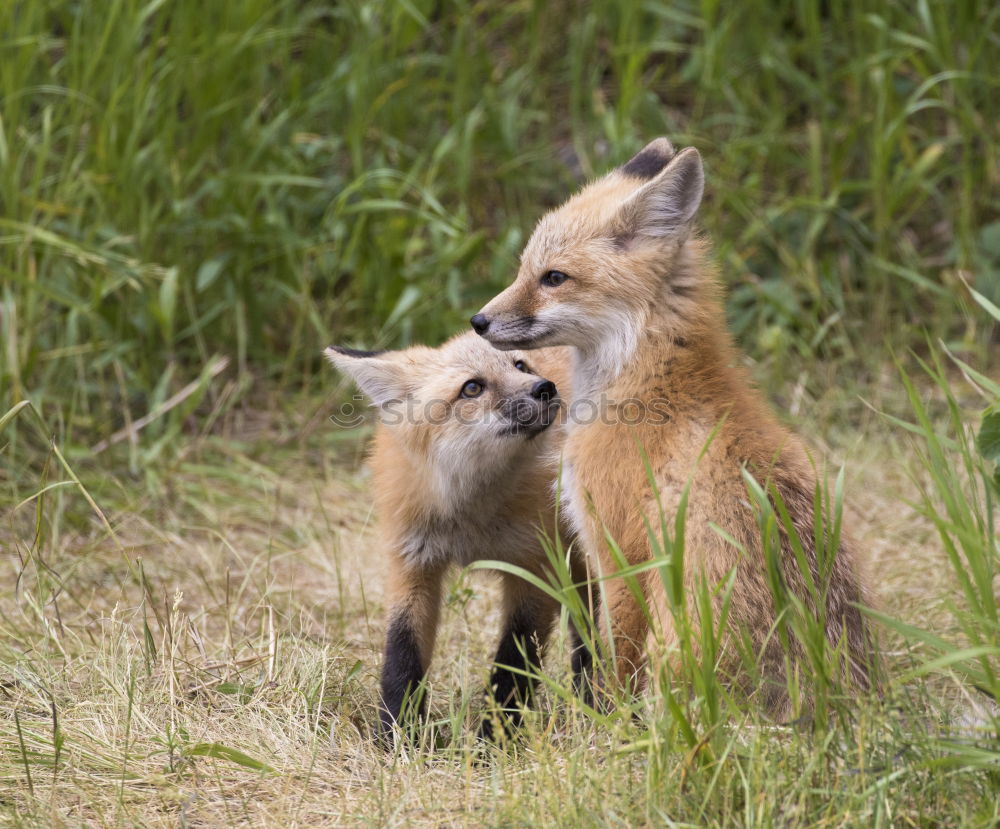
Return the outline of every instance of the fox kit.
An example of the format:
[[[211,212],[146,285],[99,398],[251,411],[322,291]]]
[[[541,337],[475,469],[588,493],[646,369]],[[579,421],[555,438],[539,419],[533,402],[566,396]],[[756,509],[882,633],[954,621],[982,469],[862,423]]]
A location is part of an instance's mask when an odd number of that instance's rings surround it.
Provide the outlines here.
[[[371,460],[377,509],[388,574],[389,618],[381,680],[381,732],[383,736],[406,714],[419,714],[423,703],[416,692],[429,667],[437,628],[443,576],[451,565],[463,566],[477,560],[499,560],[517,565],[544,578],[547,560],[538,532],[556,533],[553,491],[562,426],[555,424],[560,404],[557,387],[548,377],[564,382],[568,358],[563,349],[549,349],[528,354],[499,352],[471,333],[455,337],[437,349],[419,346],[396,352],[363,352],[331,346],[325,353],[338,368],[352,377],[380,412]],[[515,575],[502,573],[504,622],[490,687],[499,707],[514,709],[529,696],[532,687],[523,672],[537,661],[558,612],[557,602]],[[576,638],[572,665],[578,677],[587,669],[588,655]],[[507,725],[517,725],[517,710],[507,711]],[[491,722],[484,719],[481,734],[491,736]],[[586,573],[581,564],[576,581]]]
[[[717,281],[704,242],[692,235],[692,223],[704,190],[700,154],[692,147],[677,153],[663,137],[541,219],[524,251],[516,281],[470,320],[475,330],[499,349],[533,349],[545,346],[571,346],[574,402],[568,424],[563,485],[569,511],[593,565],[606,574],[617,570],[605,541],[605,527],[631,564],[651,558],[647,526],[660,527],[659,501],[667,517],[677,512],[685,486],[690,482],[686,519],[685,583],[689,591],[700,577],[717,586],[735,568],[729,618],[749,632],[765,674],[764,704],[777,714],[787,710],[782,652],[773,629],[776,618],[761,536],[742,475],[745,471],[780,494],[790,514],[817,584],[822,582],[815,546],[813,502],[817,478],[803,444],[778,422],[742,368],[727,329]],[[643,682],[637,674],[647,658],[669,661],[676,640],[664,586],[656,571],[647,571],[639,578],[656,628],[651,633],[648,620],[624,580],[609,580],[605,591],[619,683]],[[852,687],[867,688],[874,662],[865,618],[855,605],[867,597],[853,547],[842,541],[829,571],[824,608],[828,640],[846,645],[843,677]],[[809,601],[791,539],[781,538],[780,569],[784,583],[808,605]],[[585,423],[572,415],[583,400],[605,415]],[[654,493],[641,452],[645,450],[658,497]],[[627,418],[621,400],[633,405],[633,415]]]

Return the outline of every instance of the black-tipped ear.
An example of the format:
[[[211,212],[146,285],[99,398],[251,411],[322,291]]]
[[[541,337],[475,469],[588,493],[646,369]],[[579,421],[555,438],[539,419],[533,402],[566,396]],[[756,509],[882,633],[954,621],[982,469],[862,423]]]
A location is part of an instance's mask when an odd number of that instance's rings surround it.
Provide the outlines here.
[[[675,155],[675,151],[670,141],[664,137],[660,137],[649,143],[628,162],[620,168],[620,172],[625,175],[642,180],[648,180],[653,178],[663,170]]]
[[[704,187],[704,174],[700,155],[695,148],[686,148],[678,153],[666,167],[650,181],[638,189],[623,205],[618,217],[616,232],[619,237],[626,239],[640,237],[662,239],[678,236],[685,232],[696,213],[702,198]]]
[[[376,357],[388,353],[384,350],[363,350],[350,348],[341,346],[331,345],[325,350],[328,352],[334,352],[345,357],[358,358]]]
[[[394,359],[394,352],[382,351],[366,351],[335,346],[331,346],[323,351],[328,359],[340,370],[351,377],[376,406],[381,407],[390,401],[403,399],[408,395],[409,391],[405,368],[398,360]]]

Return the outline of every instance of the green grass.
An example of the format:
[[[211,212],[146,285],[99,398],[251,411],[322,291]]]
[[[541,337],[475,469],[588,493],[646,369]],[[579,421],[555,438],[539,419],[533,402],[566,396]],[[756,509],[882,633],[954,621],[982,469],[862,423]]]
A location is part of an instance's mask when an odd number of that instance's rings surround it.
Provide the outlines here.
[[[0,260],[4,335],[0,340],[1,407],[27,396],[58,413],[69,436],[99,432],[126,405],[150,409],[166,389],[186,383],[213,354],[230,354],[240,375],[267,376],[287,388],[308,388],[321,368],[318,350],[331,339],[371,344],[441,340],[510,279],[525,236],[540,213],[659,134],[700,147],[708,167],[709,193],[702,217],[729,286],[731,323],[752,355],[780,366],[787,357],[853,360],[871,369],[871,347],[922,343],[924,328],[968,347],[981,346],[987,332],[962,314],[970,305],[962,276],[995,302],[1000,299],[1000,172],[995,148],[1000,137],[1000,11],[985,2],[862,3],[748,2],[726,10],[714,3],[460,3],[170,2],[7,2],[0,13]]]
[[[185,441],[162,493],[135,486],[123,469],[87,486],[56,450],[21,471],[24,501],[10,507],[0,531],[6,592],[0,594],[0,658],[4,712],[0,717],[0,780],[5,781],[0,813],[13,825],[135,824],[372,825],[709,825],[996,825],[1000,714],[982,691],[997,694],[1000,635],[988,597],[1000,563],[992,514],[998,493],[990,464],[976,453],[973,431],[946,381],[935,395],[914,398],[911,431],[886,420],[872,433],[868,460],[853,465],[846,488],[875,513],[854,515],[851,528],[877,560],[887,674],[884,699],[846,699],[828,679],[836,662],[814,621],[791,608],[788,633],[814,649],[796,683],[817,700],[816,715],[780,725],[733,696],[713,670],[711,641],[682,636],[683,668],[667,695],[624,700],[608,715],[586,709],[569,690],[565,622],[546,662],[539,711],[530,713],[520,739],[482,757],[471,743],[500,616],[493,588],[474,573],[458,573],[449,588],[428,694],[430,717],[422,740],[385,756],[372,740],[384,602],[366,484],[351,456],[364,442],[319,429],[290,448],[277,445],[278,430],[237,423]],[[675,598],[677,618],[712,612],[707,587]],[[661,535],[660,562],[678,563],[683,514]],[[0,436],[18,419],[25,430],[46,428],[26,406],[0,424]],[[837,523],[841,488],[836,484],[818,507]],[[579,613],[566,569],[559,579],[568,614]],[[894,478],[891,463],[904,464],[913,484]],[[774,526],[782,518],[762,504],[761,520]],[[953,556],[938,534],[953,538]]]
[[[0,572],[0,823],[13,825],[366,824],[411,825],[996,825],[1000,651],[996,517],[1000,444],[995,308],[1000,298],[1000,8],[987,2],[675,2],[334,2],[238,0],[14,0],[0,4]],[[799,639],[814,669],[797,680],[823,703],[811,722],[779,728],[729,694],[712,670],[709,630],[683,638],[685,675],[670,694],[626,702],[612,715],[585,710],[569,691],[563,638],[546,664],[540,712],[530,715],[522,739],[482,761],[470,746],[498,619],[495,594],[475,572],[455,576],[428,691],[433,739],[385,758],[370,744],[385,599],[359,437],[327,423],[338,387],[319,353],[330,341],[370,346],[441,341],[513,278],[519,251],[543,211],[661,134],[701,149],[709,180],[700,224],[714,242],[732,327],[769,396],[846,476],[821,501],[834,538],[841,518],[870,554],[887,665],[886,701],[846,702],[831,681],[836,655],[824,649],[815,619],[789,605],[783,635]],[[683,554],[677,516],[654,533],[664,562]],[[709,607],[706,591],[676,597],[679,616]],[[784,520],[757,492],[765,535]],[[564,574],[565,615],[580,614]]]

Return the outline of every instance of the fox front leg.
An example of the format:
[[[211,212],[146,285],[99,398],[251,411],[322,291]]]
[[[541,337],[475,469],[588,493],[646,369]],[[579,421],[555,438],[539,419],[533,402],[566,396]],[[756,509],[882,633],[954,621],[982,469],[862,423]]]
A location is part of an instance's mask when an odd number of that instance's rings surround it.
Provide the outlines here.
[[[440,608],[442,572],[437,569],[430,571],[415,568],[395,567],[391,570],[390,589],[391,603],[381,678],[380,738],[389,743],[394,725],[399,724],[411,729],[423,714],[423,680],[430,665]]]
[[[649,621],[646,610],[639,602],[625,579],[612,579],[607,582],[603,599],[607,604],[607,614],[601,613],[601,626],[605,643],[614,648],[614,676],[605,678],[611,682],[600,683],[605,694],[611,691],[612,683],[617,693],[633,694],[641,690],[645,683],[646,656],[645,651],[646,639],[649,632]],[[639,579],[643,604],[647,601],[648,592],[645,588],[645,581],[640,574]]]
[[[596,628],[598,593],[590,581],[585,563],[578,555],[572,563],[572,576],[577,589],[584,615],[578,622],[572,618],[570,622],[571,666],[574,690],[579,698],[587,705],[593,705],[593,677],[594,657],[593,648],[597,646],[598,636]]]
[[[488,692],[496,704],[503,729],[509,737],[522,722],[522,706],[530,704],[534,692],[535,680],[531,675],[539,670],[544,647],[549,637],[558,608],[556,603],[518,577],[504,573],[503,584],[505,619],[503,632],[496,654]],[[495,718],[487,712],[482,721],[479,732],[480,738],[491,741],[495,738]]]

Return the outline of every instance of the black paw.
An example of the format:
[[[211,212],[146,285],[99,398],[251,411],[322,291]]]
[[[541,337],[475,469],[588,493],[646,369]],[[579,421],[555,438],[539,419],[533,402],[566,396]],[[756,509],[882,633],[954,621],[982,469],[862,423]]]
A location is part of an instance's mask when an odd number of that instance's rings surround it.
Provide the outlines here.
[[[495,709],[484,714],[477,733],[477,740],[484,743],[494,745],[504,745],[515,739],[522,722],[522,717],[520,712],[516,710],[499,710]]]

